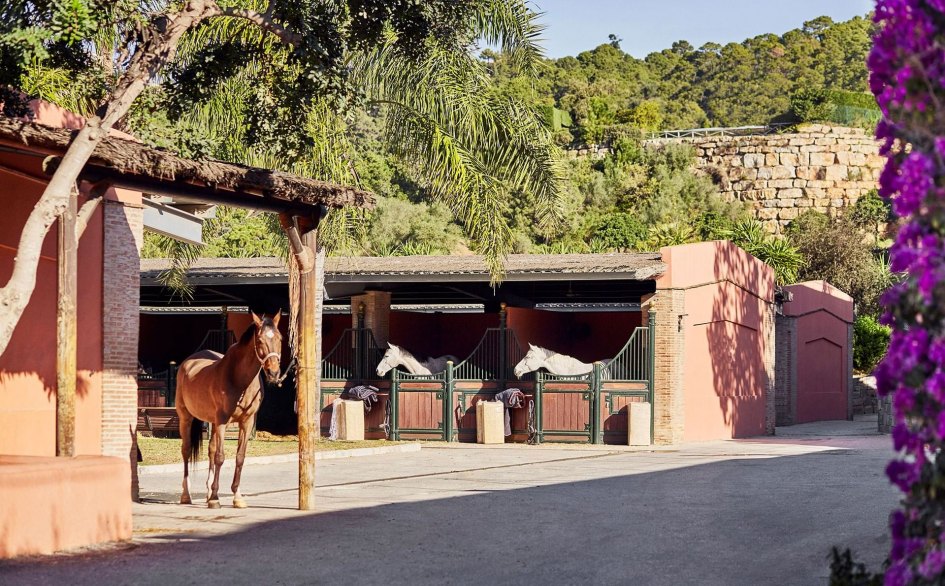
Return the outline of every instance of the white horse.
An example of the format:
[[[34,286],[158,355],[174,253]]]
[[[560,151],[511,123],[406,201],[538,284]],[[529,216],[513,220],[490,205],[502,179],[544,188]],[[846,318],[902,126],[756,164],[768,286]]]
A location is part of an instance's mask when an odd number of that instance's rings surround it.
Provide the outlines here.
[[[399,346],[389,343],[389,348],[384,355],[376,370],[378,376],[383,376],[394,367],[404,366],[410,374],[419,375],[431,375],[445,371],[449,360],[455,364],[459,361],[454,355],[446,355],[434,358],[429,358],[422,362],[417,359],[409,352]]]
[[[577,375],[587,375],[593,371],[593,364],[585,363],[573,357],[558,353],[529,343],[529,350],[525,356],[514,368],[515,377],[521,378],[524,374],[544,368],[551,374],[576,376]],[[604,366],[603,373],[605,379],[609,378],[609,372],[607,367],[612,360],[608,359],[600,361]]]

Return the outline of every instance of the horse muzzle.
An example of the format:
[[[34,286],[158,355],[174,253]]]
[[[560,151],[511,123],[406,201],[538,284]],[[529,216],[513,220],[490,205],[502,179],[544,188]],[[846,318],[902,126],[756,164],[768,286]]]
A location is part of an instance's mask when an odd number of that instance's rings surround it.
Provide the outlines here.
[[[281,377],[281,369],[278,368],[273,370],[265,368],[263,370],[266,382],[270,384],[277,384],[281,385],[282,380]]]

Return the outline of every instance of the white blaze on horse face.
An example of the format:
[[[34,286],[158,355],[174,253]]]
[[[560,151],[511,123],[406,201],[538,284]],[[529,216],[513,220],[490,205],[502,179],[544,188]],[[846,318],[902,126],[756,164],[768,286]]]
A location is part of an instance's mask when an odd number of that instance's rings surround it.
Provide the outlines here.
[[[265,334],[266,337],[270,339],[272,339],[275,335],[273,331],[271,330],[267,330]]]

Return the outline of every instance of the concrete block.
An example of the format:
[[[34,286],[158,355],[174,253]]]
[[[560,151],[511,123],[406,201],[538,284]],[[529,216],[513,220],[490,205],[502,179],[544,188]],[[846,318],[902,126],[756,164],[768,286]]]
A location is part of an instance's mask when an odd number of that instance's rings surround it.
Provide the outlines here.
[[[504,407],[502,403],[498,401],[481,401],[476,404],[477,443],[484,444],[500,444],[504,443]]]
[[[344,400],[335,405],[339,409],[338,418],[338,439],[345,441],[363,441],[365,438],[364,431],[364,405],[363,401],[351,400]]]
[[[651,404],[647,402],[633,402],[628,405],[628,446],[646,446],[651,444],[650,438],[651,416]]]

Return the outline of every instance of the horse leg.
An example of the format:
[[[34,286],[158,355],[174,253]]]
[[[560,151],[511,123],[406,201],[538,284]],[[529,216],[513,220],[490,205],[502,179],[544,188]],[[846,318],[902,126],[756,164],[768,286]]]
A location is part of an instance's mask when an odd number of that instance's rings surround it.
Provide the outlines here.
[[[189,463],[191,447],[191,427],[194,423],[194,419],[189,413],[178,411],[180,436],[182,440],[181,451],[184,467],[181,498],[180,499],[180,504],[191,504],[189,473]]]
[[[208,507],[212,509],[216,509],[220,508],[218,491],[219,487],[219,481],[221,469],[224,462],[224,441],[226,430],[226,424],[214,425],[210,443],[208,467],[212,471],[208,479],[208,483],[212,479],[208,491]]]
[[[242,466],[243,466],[250,428],[255,418],[255,415],[239,422],[239,430],[238,445],[235,463],[235,470],[231,489],[233,493],[233,504],[234,508],[246,508],[247,504],[240,493],[239,488]]]

